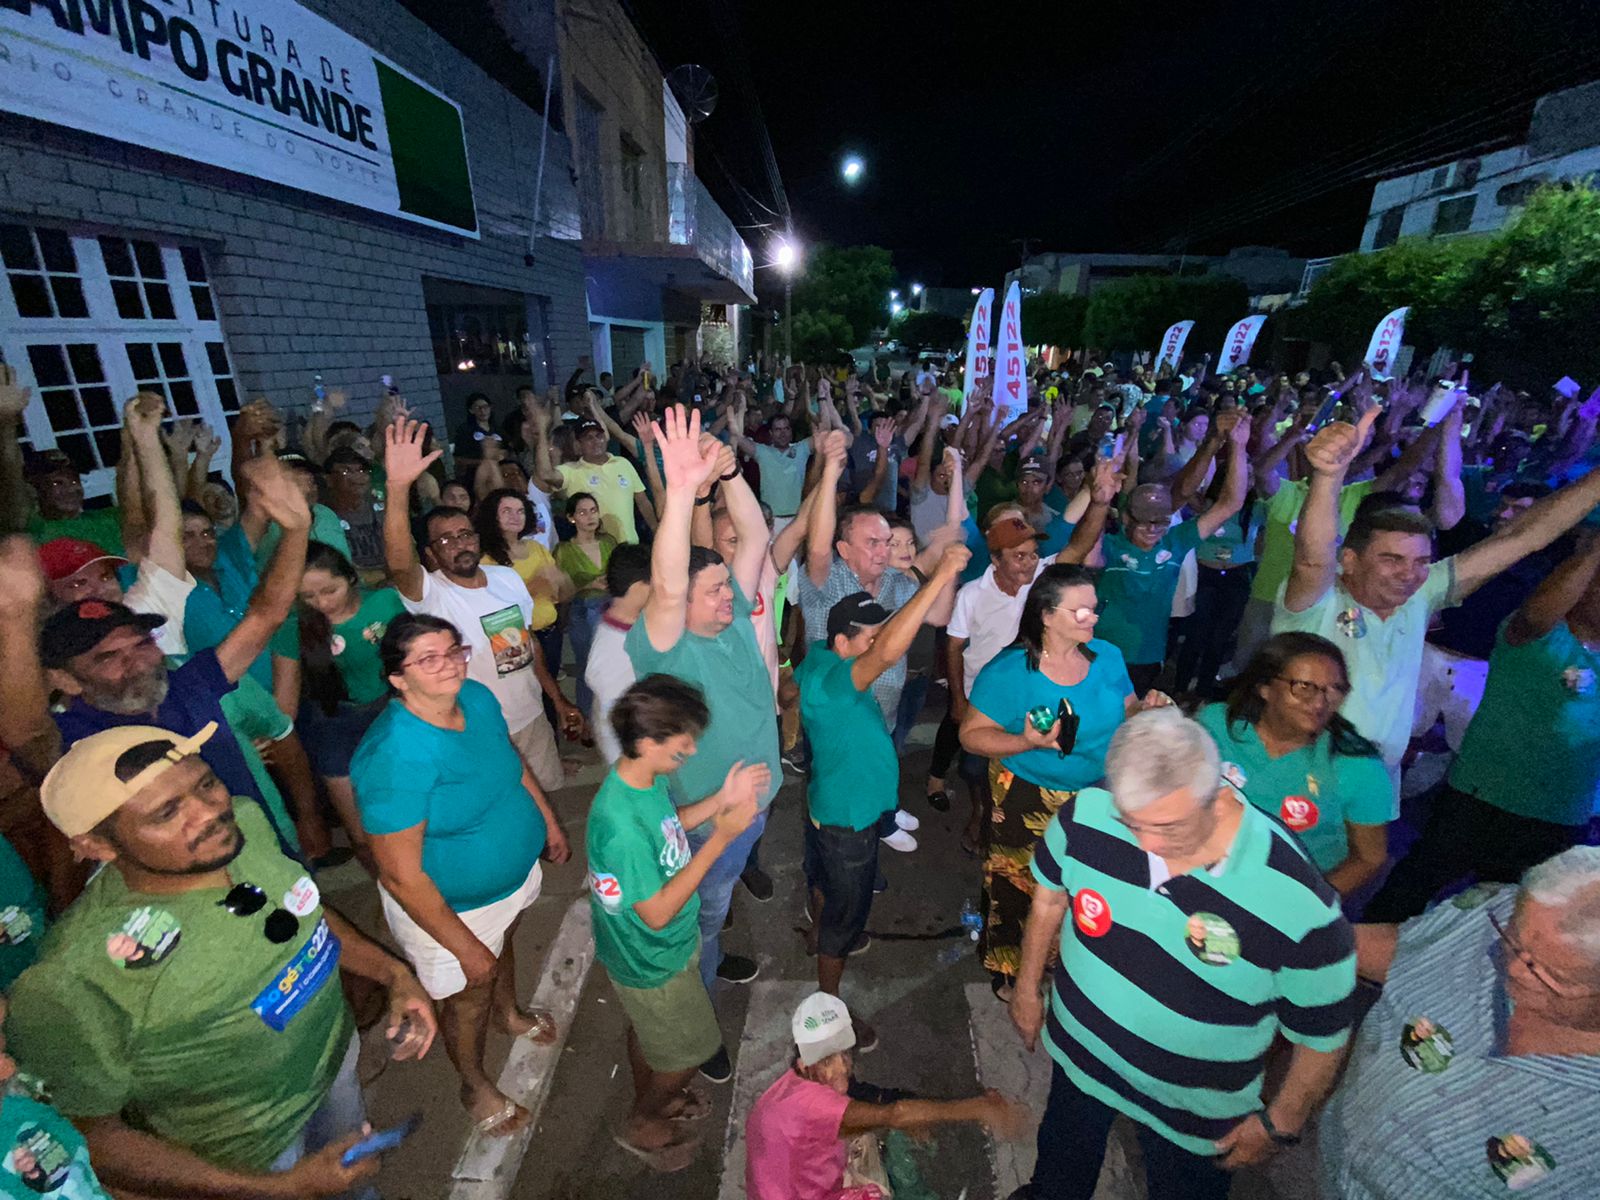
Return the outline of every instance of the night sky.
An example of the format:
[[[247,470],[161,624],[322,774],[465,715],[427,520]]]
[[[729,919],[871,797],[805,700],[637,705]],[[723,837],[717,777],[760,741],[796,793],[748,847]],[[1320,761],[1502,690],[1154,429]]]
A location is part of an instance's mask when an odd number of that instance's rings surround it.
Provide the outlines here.
[[[1179,14],[1151,4],[953,4],[892,0],[845,4],[778,0],[632,0],[632,9],[664,66],[701,62],[719,77],[720,105],[696,132],[698,173],[739,225],[773,223],[778,201],[761,151],[759,105],[799,236],[806,242],[873,243],[890,248],[904,277],[952,287],[994,282],[1019,259],[1018,238],[1032,238],[1032,249],[1106,252],[1221,251],[1238,244],[1271,244],[1313,257],[1355,248],[1375,175],[1520,137],[1538,94],[1600,77],[1600,18],[1585,0],[1323,0],[1250,0],[1189,6]],[[838,164],[848,150],[867,160],[867,178],[853,193],[839,183]],[[743,233],[762,262],[769,231],[746,227]]]

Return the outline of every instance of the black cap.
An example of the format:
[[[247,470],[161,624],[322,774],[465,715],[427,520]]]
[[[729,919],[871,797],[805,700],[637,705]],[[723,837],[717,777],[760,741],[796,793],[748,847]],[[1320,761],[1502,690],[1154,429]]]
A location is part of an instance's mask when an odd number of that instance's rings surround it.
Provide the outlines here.
[[[830,649],[835,638],[841,635],[850,636],[860,627],[874,627],[886,622],[892,614],[863,590],[842,598],[833,604],[828,613],[827,624],[828,642]]]
[[[578,423],[576,429],[576,434],[581,435],[591,430],[603,431],[604,427],[598,422],[592,419],[581,419]]]
[[[65,452],[58,449],[30,450],[24,459],[24,475],[29,479],[41,479],[50,475],[63,472],[75,475],[79,474],[77,466]]]
[[[53,614],[45,623],[41,635],[41,661],[46,668],[61,668],[73,658],[94,649],[106,636],[120,628],[135,628],[148,632],[164,624],[167,618],[157,614],[137,613],[123,604],[88,598],[67,606]]]

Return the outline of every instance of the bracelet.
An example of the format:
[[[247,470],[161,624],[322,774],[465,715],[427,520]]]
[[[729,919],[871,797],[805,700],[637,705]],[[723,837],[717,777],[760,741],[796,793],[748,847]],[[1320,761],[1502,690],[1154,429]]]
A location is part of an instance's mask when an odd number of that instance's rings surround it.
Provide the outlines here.
[[[1279,1130],[1272,1122],[1265,1108],[1254,1113],[1273,1143],[1280,1146],[1293,1146],[1299,1144],[1303,1135],[1287,1133]]]
[[[719,480],[723,482],[731,481],[734,478],[740,473],[739,469],[736,465],[735,468],[727,474],[719,476]]]
[[[710,493],[703,497],[697,497],[693,503],[697,507],[707,505],[713,502],[713,495]]]

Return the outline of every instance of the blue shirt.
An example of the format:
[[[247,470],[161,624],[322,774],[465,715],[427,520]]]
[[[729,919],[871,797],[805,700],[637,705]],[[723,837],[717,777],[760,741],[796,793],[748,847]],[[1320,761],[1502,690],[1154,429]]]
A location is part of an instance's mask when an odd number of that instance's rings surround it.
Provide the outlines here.
[[[1125,717],[1126,699],[1133,691],[1121,650],[1107,642],[1094,638],[1083,648],[1092,656],[1088,674],[1078,684],[1063,688],[1039,670],[1028,669],[1025,649],[1018,644],[1003,650],[980,672],[970,694],[970,704],[1010,733],[1021,733],[1028,711],[1043,704],[1056,713],[1063,698],[1081,718],[1072,752],[1064,757],[1057,749],[1035,749],[1002,759],[1004,765],[1018,776],[1043,788],[1074,791],[1099,782],[1104,777],[1104,760],[1112,735]]]

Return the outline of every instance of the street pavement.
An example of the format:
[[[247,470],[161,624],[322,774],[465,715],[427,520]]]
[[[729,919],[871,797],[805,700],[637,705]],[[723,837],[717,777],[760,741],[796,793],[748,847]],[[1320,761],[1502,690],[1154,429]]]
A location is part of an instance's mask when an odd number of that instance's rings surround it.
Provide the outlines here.
[[[596,761],[588,764],[553,798],[574,850],[571,863],[546,867],[542,896],[525,918],[515,940],[520,996],[556,1009],[563,1040],[550,1050],[491,1034],[489,1067],[538,1117],[528,1136],[488,1145],[475,1137],[457,1099],[457,1081],[439,1043],[423,1063],[389,1063],[380,1028],[366,1034],[362,1062],[371,1120],[381,1128],[421,1110],[425,1124],[404,1146],[386,1155],[378,1186],[390,1200],[733,1200],[744,1195],[743,1125],[751,1103],[787,1063],[791,1009],[815,987],[814,961],[804,954],[801,860],[802,778],[787,771],[760,851],[777,893],[764,905],[738,887],[725,948],[758,960],[762,973],[751,985],[722,987],[718,1014],[737,1072],[729,1085],[698,1083],[715,1101],[695,1164],[676,1175],[655,1175],[611,1140],[623,1124],[632,1093],[624,1046],[625,1019],[601,967],[592,963],[583,862],[586,813],[602,774]],[[958,783],[950,813],[935,814],[923,800],[923,781],[943,691],[937,690],[903,757],[901,806],[922,820],[918,852],[880,854],[890,890],[877,897],[869,924],[872,947],[849,961],[842,988],[846,1002],[878,1028],[880,1048],[856,1059],[857,1078],[931,1097],[965,1097],[988,1085],[1027,1100],[1035,1114],[1042,1111],[1050,1071],[1046,1056],[1024,1052],[958,924],[962,902],[977,897],[979,869],[957,846],[967,809]],[[944,1127],[910,1149],[926,1190],[905,1192],[903,1200],[1002,1200],[1032,1172],[1032,1141],[996,1146],[976,1127]],[[322,877],[325,894],[340,910],[386,942],[375,893],[352,864]],[[1139,1200],[1144,1194],[1129,1172],[1138,1150],[1121,1129],[1115,1132],[1097,1196],[1105,1200]],[[1315,1188],[1241,1179],[1234,1200],[1316,1200]]]

